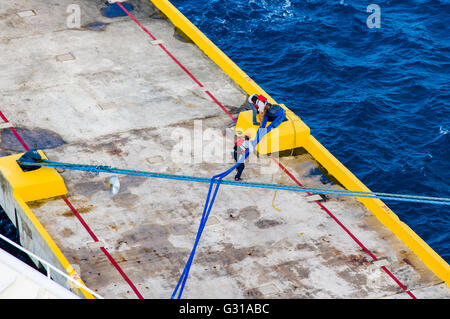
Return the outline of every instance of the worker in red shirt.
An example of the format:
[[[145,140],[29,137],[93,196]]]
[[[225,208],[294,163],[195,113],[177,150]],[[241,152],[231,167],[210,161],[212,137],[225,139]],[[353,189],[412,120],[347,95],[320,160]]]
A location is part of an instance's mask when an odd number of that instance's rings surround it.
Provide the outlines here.
[[[277,126],[282,122],[287,120],[286,116],[286,112],[281,106],[277,104],[273,104],[269,103],[266,97],[262,95],[253,94],[249,97],[248,101],[251,108],[253,112],[253,125],[261,125],[267,114],[267,120],[270,122],[277,121]],[[256,118],[257,114],[259,118],[259,123]]]
[[[248,102],[253,112],[253,118],[252,116],[253,121],[253,125],[260,125],[263,119],[262,116],[265,112],[266,106],[268,103],[267,99],[264,95],[253,94],[248,98]],[[258,122],[257,118],[257,114],[259,118],[259,122]]]
[[[241,138],[237,139],[234,145],[234,149],[233,156],[235,161],[237,162],[245,153],[249,146],[250,135],[248,134],[249,133],[245,134],[244,139]],[[245,167],[244,161],[236,167],[237,171],[237,173],[235,176],[235,181],[239,181],[242,180],[241,175]]]

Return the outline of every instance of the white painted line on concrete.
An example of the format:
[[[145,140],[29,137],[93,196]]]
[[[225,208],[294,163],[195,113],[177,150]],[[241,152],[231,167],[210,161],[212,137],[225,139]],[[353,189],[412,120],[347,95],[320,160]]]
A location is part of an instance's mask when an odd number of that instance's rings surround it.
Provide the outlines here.
[[[322,197],[319,195],[310,195],[312,196],[307,196],[306,198],[307,202],[312,202],[322,200]]]
[[[163,43],[163,40],[159,39],[155,40],[153,40],[149,42],[153,45],[158,45]]]
[[[103,110],[113,110],[118,108],[118,106],[113,102],[107,102],[105,103],[101,103],[97,105]]]
[[[102,247],[107,247],[102,239],[98,239],[100,240],[96,242],[94,241],[90,241],[86,243],[87,247],[93,250],[98,249],[100,249]]]
[[[8,122],[4,123],[1,123],[0,125],[0,129],[2,129],[14,127],[14,125],[12,123]]]
[[[280,291],[276,285],[272,283],[265,285],[258,288],[260,292],[264,295],[272,295],[277,293]]]
[[[61,62],[70,61],[70,60],[74,60],[75,58],[71,53],[68,53],[64,54],[56,56],[56,59]]]
[[[15,13],[19,16],[23,18],[27,17],[34,16],[37,14],[35,10],[25,10],[27,11],[22,11]]]
[[[373,262],[370,266],[370,268],[380,268],[384,266],[389,266],[390,264],[388,260],[386,259],[380,259],[378,260]]]

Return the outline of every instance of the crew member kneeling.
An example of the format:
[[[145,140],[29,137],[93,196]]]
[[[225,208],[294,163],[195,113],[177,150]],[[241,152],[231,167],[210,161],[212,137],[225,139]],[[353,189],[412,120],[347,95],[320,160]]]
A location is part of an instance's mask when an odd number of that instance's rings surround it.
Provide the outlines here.
[[[267,113],[267,121],[272,122],[278,120],[277,126],[282,122],[286,120],[286,112],[281,106],[276,104],[272,104],[267,101],[267,98],[262,95],[253,94],[249,97],[248,101],[253,113],[253,125],[261,125]],[[257,114],[259,118],[259,123],[257,120]]]

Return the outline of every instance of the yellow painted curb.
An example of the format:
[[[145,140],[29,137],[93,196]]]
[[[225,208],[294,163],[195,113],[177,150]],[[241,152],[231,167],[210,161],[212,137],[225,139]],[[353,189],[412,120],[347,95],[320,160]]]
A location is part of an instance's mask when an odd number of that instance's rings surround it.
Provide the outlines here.
[[[450,266],[424,241],[409,227],[399,219],[397,215],[386,205],[380,199],[364,198],[356,198],[370,211],[389,229],[418,256],[430,270],[431,270],[450,287]],[[370,192],[370,190],[358,179],[323,146],[311,135],[304,147],[312,157],[325,167],[329,174],[333,176],[347,189],[358,191]]]
[[[18,196],[14,194],[15,199],[19,205],[23,210],[36,229],[43,238],[49,247],[58,259],[62,266],[66,271],[68,275],[77,281],[81,284],[85,286],[84,282],[80,278],[80,277],[64,255],[51,237],[33,213],[27,204]],[[69,281],[68,284],[75,289],[72,290],[78,295],[80,290],[87,299],[97,299],[87,291],[81,288],[75,287],[73,283]]]
[[[265,92],[244,72],[211,41],[177,9],[167,0],[150,0],[174,25],[180,29],[214,62],[249,95],[256,93],[265,95],[272,104],[278,104]],[[450,287],[450,266],[436,253],[416,234],[405,224],[380,200],[367,198],[359,198],[360,201],[387,227],[415,253],[424,263],[433,272]],[[312,136],[310,135],[303,146],[319,163],[345,187],[350,190],[357,191],[368,191],[369,189],[360,181],[324,147]],[[300,118],[287,108],[285,107],[289,116],[292,118],[297,117],[300,122]]]
[[[247,93],[252,92],[251,94],[257,93],[265,95],[272,104],[276,102],[265,92],[244,72],[226,55],[177,9],[168,0],[150,0],[174,25],[180,29],[214,62]]]
[[[40,168],[34,171],[24,172],[16,162],[24,153],[0,158],[0,170],[11,186],[14,198],[29,220],[45,241],[48,246],[56,257],[69,276],[84,285],[79,276],[45,229],[36,217],[26,202],[50,198],[67,194],[67,190],[61,176],[52,168]],[[87,299],[95,299],[93,295],[81,288],[75,287],[73,283],[69,281],[68,284],[78,296],[80,290]],[[47,159],[43,152],[39,151],[42,158]]]

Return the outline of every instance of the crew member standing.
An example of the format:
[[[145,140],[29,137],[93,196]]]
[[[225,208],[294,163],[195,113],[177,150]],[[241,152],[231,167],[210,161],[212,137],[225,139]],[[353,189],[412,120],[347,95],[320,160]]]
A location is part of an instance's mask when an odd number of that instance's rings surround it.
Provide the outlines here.
[[[240,156],[244,156],[246,151],[249,147],[249,143],[250,137],[246,134],[243,139],[241,138],[236,141],[234,147],[233,157],[236,162],[242,157]],[[236,167],[237,171],[237,173],[235,176],[235,181],[239,181],[242,180],[241,175],[245,167],[244,161]]]

